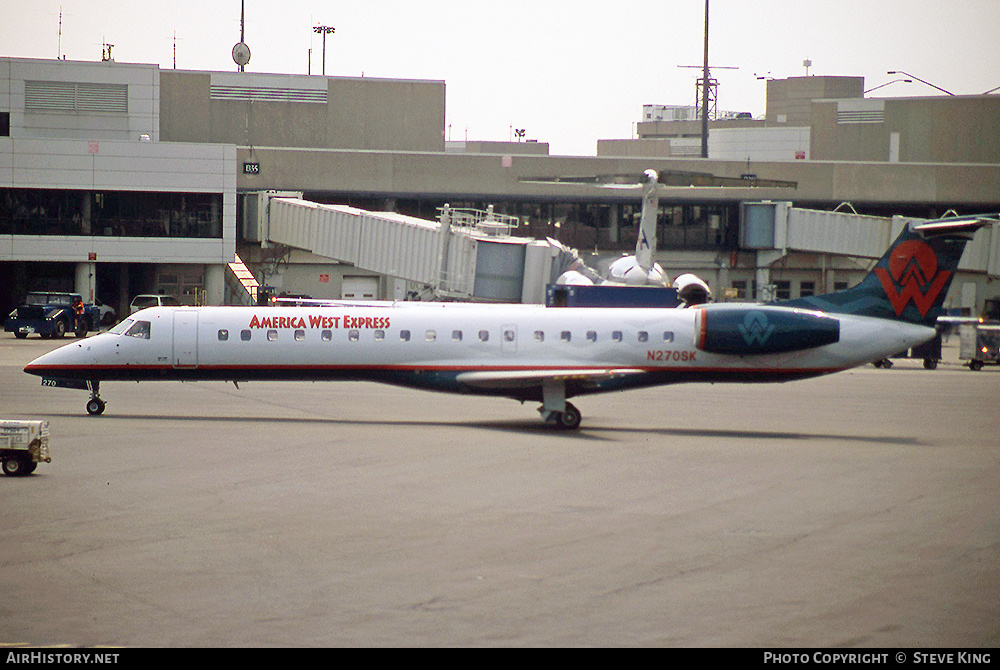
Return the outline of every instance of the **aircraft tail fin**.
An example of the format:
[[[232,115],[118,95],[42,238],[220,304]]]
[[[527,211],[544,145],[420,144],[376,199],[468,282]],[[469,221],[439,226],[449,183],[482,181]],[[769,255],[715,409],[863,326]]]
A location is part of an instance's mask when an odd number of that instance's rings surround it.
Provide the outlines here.
[[[653,170],[646,170],[644,174],[644,181],[642,189],[642,204],[638,237],[635,254],[638,266],[648,274],[653,264],[653,255],[657,247],[658,185],[658,174]]]
[[[777,302],[781,306],[799,307],[833,313],[848,313],[903,321],[934,327],[966,244],[980,227],[998,221],[995,214],[940,219],[919,224],[909,223],[866,277],[855,287],[833,293]]]

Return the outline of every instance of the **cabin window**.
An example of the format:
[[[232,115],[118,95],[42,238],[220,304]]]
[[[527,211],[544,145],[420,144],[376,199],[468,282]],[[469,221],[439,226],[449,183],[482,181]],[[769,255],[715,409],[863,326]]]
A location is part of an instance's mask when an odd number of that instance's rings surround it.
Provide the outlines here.
[[[569,331],[562,331],[560,335],[560,339],[565,342],[570,342],[571,340],[571,332]]]
[[[227,341],[229,336],[228,331],[229,330],[221,329],[218,332],[218,340],[221,341]]]
[[[374,337],[375,341],[383,341],[385,338],[385,331],[377,328],[374,332]]]
[[[487,342],[489,339],[489,334],[488,330],[481,330],[478,335],[480,340],[483,342]]]
[[[245,342],[251,340],[252,331],[248,329],[241,330],[241,340]]]
[[[512,330],[503,330],[503,338],[505,342],[514,342],[516,338],[516,331]]]
[[[278,331],[276,330],[268,330],[267,333],[267,339],[270,341],[276,341],[278,337]]]
[[[140,339],[150,339],[150,321],[137,321],[124,333],[128,336]]]
[[[425,334],[425,338],[427,342],[432,342],[436,340],[436,331],[432,330],[427,330]]]
[[[455,341],[462,341],[462,336],[463,338],[462,331],[460,330],[453,330],[452,333],[452,340]]]
[[[400,333],[400,340],[403,341],[409,341],[410,339],[410,331],[408,330],[401,330]]]
[[[648,332],[644,331],[639,331],[637,335],[637,338],[639,342],[647,342],[648,340]]]
[[[592,342],[596,342],[597,340],[597,335],[596,331],[587,331],[586,336],[587,341]]]
[[[543,342],[544,340],[544,331],[539,330],[535,330],[537,331],[534,331],[534,340],[538,342]]]
[[[294,337],[295,341],[304,341],[305,337],[305,331],[300,329],[301,330],[295,330],[294,333]]]
[[[348,340],[354,342],[359,340],[360,334],[360,330],[353,329],[348,331]]]
[[[623,340],[623,335],[622,331],[613,331],[612,334],[612,340],[616,342],[622,342]]]
[[[332,331],[330,330],[323,330],[321,333],[321,337],[322,341],[331,341],[332,339]]]
[[[664,331],[663,336],[663,341],[666,342],[673,342],[674,340],[674,335],[672,331]]]

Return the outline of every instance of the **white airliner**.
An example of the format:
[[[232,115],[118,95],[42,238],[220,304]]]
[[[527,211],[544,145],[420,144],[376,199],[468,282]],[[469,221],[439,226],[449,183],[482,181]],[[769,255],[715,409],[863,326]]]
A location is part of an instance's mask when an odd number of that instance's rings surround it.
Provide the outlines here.
[[[669,286],[669,280],[661,266],[652,259],[657,246],[658,184],[658,172],[646,169],[642,186],[642,202],[638,235],[635,254],[624,256],[612,262],[608,268],[608,275],[611,282],[633,285]]]
[[[292,307],[155,307],[137,312],[109,332],[68,344],[28,363],[25,372],[43,377],[42,385],[89,389],[88,413],[101,414],[106,406],[98,391],[102,381],[213,380],[238,382],[260,380],[365,380],[447,392],[488,395],[540,402],[543,419],[567,430],[580,426],[581,415],[567,397],[682,382],[769,382],[795,380],[830,373],[873,362],[933,338],[934,323],[965,244],[988,218],[967,216],[908,226],[860,285],[837,293],[769,304],[712,304],[683,309],[637,308],[582,308],[456,303],[348,303]]]

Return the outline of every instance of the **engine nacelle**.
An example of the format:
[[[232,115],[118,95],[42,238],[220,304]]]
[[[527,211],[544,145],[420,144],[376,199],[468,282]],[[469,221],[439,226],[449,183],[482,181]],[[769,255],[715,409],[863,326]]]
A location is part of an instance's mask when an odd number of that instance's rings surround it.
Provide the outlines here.
[[[817,312],[798,309],[757,305],[718,305],[697,310],[695,325],[695,346],[700,350],[712,353],[744,355],[771,354],[795,351],[827,345],[839,341],[840,323],[836,318]]]
[[[711,300],[711,291],[708,285],[701,279],[695,275],[690,273],[685,273],[675,278],[673,284],[678,293],[678,297],[684,302],[685,306],[692,307],[696,305],[707,303]]]

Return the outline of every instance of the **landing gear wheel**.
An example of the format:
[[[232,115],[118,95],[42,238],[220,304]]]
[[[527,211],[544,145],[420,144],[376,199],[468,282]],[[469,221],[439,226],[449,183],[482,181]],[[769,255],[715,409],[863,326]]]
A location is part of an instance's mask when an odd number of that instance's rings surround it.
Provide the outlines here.
[[[106,407],[106,403],[102,399],[94,397],[87,402],[86,408],[89,415],[99,415],[103,413]]]
[[[566,403],[565,408],[563,412],[555,412],[555,419],[556,423],[560,429],[571,430],[578,428],[582,420],[582,416],[577,408],[570,403]]]

